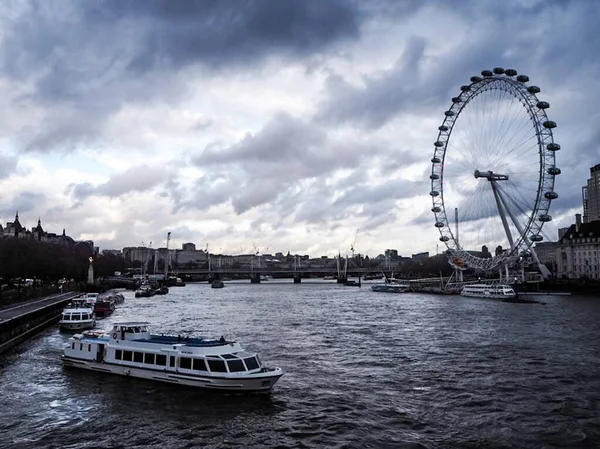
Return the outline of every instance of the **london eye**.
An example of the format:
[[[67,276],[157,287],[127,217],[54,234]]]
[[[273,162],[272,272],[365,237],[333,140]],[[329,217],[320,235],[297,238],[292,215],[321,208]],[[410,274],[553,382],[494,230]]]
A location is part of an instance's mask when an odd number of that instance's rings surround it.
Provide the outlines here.
[[[544,239],[543,225],[552,220],[549,211],[551,202],[559,196],[554,189],[555,177],[561,173],[555,162],[555,153],[561,148],[553,139],[553,130],[557,125],[547,117],[549,103],[538,99],[539,87],[529,84],[528,75],[518,75],[516,70],[497,67],[470,78],[471,83],[461,86],[459,94],[452,98],[450,107],[445,112],[434,147],[430,179],[435,225],[440,231],[440,240],[446,244],[451,265],[461,269],[472,268],[483,270],[492,270],[499,266],[512,264],[522,257],[531,256],[537,261],[544,276],[550,274],[535,255],[534,244]]]

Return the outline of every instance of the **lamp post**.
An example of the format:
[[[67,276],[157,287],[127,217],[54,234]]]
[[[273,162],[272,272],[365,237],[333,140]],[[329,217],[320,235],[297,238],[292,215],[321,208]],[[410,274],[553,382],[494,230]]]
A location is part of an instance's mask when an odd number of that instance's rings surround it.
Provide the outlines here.
[[[89,284],[93,284],[94,282],[93,260],[93,259],[91,256],[88,258],[89,262],[88,275],[87,283]]]

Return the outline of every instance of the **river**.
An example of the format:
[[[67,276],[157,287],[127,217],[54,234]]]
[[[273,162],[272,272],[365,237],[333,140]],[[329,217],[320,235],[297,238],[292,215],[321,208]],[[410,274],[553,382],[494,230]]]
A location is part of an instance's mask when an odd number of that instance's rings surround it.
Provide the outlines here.
[[[346,287],[328,282],[293,284],[289,281],[269,281],[259,285],[247,282],[229,282],[224,289],[211,289],[207,283],[171,288],[169,295],[135,299],[132,292],[125,292],[126,298],[111,317],[98,321],[98,329],[109,329],[114,321],[148,321],[156,333],[226,337],[260,353],[263,363],[282,367],[286,372],[270,394],[230,395],[61,367],[60,354],[68,336],[53,326],[0,359],[0,448],[500,448],[600,448],[600,298],[555,296],[541,297],[546,304],[513,304],[490,300],[432,295],[375,293],[367,287]]]

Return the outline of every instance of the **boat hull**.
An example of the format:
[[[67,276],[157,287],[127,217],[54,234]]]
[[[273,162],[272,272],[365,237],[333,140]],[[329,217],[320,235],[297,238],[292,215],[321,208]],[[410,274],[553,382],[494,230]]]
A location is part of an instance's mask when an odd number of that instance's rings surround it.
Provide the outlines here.
[[[94,361],[62,356],[64,366],[131,377],[211,390],[242,392],[269,392],[283,374],[281,368],[272,368],[259,373],[242,376],[221,377],[215,376],[194,376],[164,369],[160,370],[154,370],[122,365]]]
[[[60,328],[64,330],[74,331],[83,330],[93,329],[95,325],[95,320],[84,320],[86,321],[66,322],[60,321],[59,324]]]

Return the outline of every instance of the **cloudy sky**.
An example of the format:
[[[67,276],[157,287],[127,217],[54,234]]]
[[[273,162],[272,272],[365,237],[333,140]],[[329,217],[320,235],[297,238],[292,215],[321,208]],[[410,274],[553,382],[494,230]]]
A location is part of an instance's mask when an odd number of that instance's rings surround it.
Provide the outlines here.
[[[40,216],[45,229],[60,233],[64,227],[74,239],[92,239],[102,249],[149,244],[163,247],[168,231],[172,232],[171,248],[189,240],[216,253],[285,252],[325,255],[347,254],[356,236],[356,251],[373,256],[395,247],[401,255],[442,249],[431,208],[429,173],[437,131],[452,100],[471,76],[498,66],[517,69],[543,90],[537,97],[550,103],[549,117],[559,124],[553,136],[562,147],[556,163],[563,170],[555,188],[560,196],[551,206],[552,223],[545,228],[548,236],[573,222],[573,215],[581,210],[581,186],[585,184],[590,166],[600,162],[599,102],[600,98],[600,2],[535,0],[477,1],[354,1],[350,0],[126,1],[18,0],[0,3],[0,219],[3,225],[19,211],[21,222],[30,229]]]

